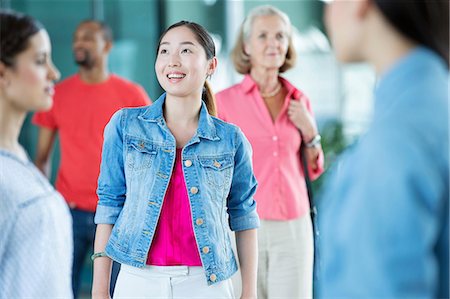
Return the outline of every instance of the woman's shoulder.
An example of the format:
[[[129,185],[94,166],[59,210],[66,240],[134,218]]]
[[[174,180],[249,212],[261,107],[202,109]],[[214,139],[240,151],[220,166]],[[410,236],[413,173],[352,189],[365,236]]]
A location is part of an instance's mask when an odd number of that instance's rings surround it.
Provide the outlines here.
[[[113,114],[110,120],[110,123],[119,123],[126,119],[128,121],[133,120],[133,118],[137,118],[137,117],[146,113],[152,109],[152,105],[147,105],[149,106],[131,107],[121,108]]]
[[[236,125],[233,124],[220,119],[216,117],[212,116],[212,118],[218,134],[221,138],[233,139],[234,142],[237,141],[242,138],[243,134],[242,130]]]
[[[239,82],[216,93],[216,100],[219,102],[226,100],[231,100],[237,96],[235,95],[241,95],[243,92],[243,82]]]
[[[237,90],[241,88],[242,82],[240,82],[235,84],[234,84],[224,89],[223,89],[216,94],[219,95],[226,93],[232,92]]]
[[[306,98],[309,102],[309,99],[305,93],[299,88],[295,86],[292,82],[284,77],[280,76],[279,75],[279,80],[287,91],[290,93],[292,98],[295,99]]]
[[[137,115],[139,115],[152,110],[153,105],[149,105],[145,106],[133,107],[128,107],[120,109],[118,112],[121,111],[123,112],[120,112],[128,116]]]
[[[8,157],[7,155],[0,155],[0,163],[2,167],[0,171],[0,194],[2,194],[2,208],[7,206],[11,209],[19,208],[28,205],[32,200],[54,193],[54,189],[46,179],[32,163],[23,163],[12,157]]]
[[[236,132],[234,131],[239,130],[239,127],[231,123],[225,121],[215,116],[211,116],[212,119],[216,128],[216,129],[230,131]]]

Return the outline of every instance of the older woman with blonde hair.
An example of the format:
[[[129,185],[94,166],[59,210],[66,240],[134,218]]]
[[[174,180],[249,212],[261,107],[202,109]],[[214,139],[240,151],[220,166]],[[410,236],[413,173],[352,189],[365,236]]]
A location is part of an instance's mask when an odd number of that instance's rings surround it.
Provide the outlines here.
[[[259,244],[258,289],[258,298],[312,298],[313,249],[313,234],[309,210],[308,196],[305,181],[305,171],[300,160],[299,150],[302,142],[305,146],[305,154],[311,179],[316,179],[323,171],[323,154],[320,143],[320,138],[309,100],[302,91],[280,76],[281,73],[293,67],[296,61],[296,54],[292,41],[292,25],[287,15],[275,7],[266,5],[254,8],[243,22],[240,33],[232,54],[232,58],[237,71],[245,75],[243,81],[217,94],[217,101],[219,117],[240,127],[248,138],[253,148],[253,159],[255,175],[259,183],[255,198],[258,204],[257,210],[261,220],[261,226],[258,233]]]

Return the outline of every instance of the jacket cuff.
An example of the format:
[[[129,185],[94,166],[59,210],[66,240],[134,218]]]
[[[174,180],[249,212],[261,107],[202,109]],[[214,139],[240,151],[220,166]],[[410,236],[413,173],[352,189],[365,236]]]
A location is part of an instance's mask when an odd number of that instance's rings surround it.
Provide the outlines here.
[[[230,218],[229,223],[230,221],[230,227],[232,231],[240,231],[258,228],[260,226],[260,222],[259,217],[255,210],[250,213],[246,215],[238,217]]]
[[[97,224],[115,224],[116,221],[122,209],[122,207],[112,207],[108,206],[98,205],[96,211],[96,213],[94,219],[94,223]]]

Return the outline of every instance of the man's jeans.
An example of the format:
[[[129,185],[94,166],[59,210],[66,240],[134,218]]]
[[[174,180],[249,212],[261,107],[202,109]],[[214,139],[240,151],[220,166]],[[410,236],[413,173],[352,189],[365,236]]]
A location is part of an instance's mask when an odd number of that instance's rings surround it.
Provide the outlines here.
[[[74,209],[71,209],[71,212],[73,220],[73,236],[74,250],[73,257],[72,280],[72,285],[74,297],[76,299],[78,295],[81,281],[81,274],[86,257],[87,254],[91,255],[93,252],[93,248],[96,225],[94,223],[94,218],[95,212],[91,212]],[[111,297],[113,292],[118,273],[120,269],[120,264],[113,262],[112,274],[110,288]],[[92,272],[92,265],[89,266],[89,271]]]

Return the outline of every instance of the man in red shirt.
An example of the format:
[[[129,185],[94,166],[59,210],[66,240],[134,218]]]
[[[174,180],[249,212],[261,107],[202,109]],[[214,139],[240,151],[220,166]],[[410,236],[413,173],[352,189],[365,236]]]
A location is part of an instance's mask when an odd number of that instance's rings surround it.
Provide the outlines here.
[[[82,266],[87,254],[92,251],[95,231],[94,215],[97,204],[97,198],[96,191],[100,165],[103,140],[103,130],[113,113],[124,107],[142,106],[150,104],[150,100],[142,87],[108,72],[108,55],[112,46],[112,33],[108,26],[98,21],[88,20],[79,24],[74,35],[73,48],[75,61],[79,67],[78,73],[57,84],[55,88],[54,104],[51,111],[36,113],[32,122],[40,127],[36,163],[37,167],[45,172],[57,131],[59,133],[61,148],[61,161],[56,181],[56,188],[64,197],[70,207],[73,219],[74,244],[73,283],[74,298],[77,297]]]

